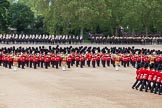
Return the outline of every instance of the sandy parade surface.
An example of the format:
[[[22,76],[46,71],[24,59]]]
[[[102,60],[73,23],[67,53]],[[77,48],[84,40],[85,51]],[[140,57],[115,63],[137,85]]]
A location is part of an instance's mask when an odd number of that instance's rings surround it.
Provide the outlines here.
[[[116,70],[112,66],[104,68],[102,66],[94,68],[85,66],[84,68],[77,67],[73,66],[73,67],[64,71],[60,68],[57,71],[55,68],[43,69],[40,68],[36,69],[31,69],[26,67],[25,69],[19,69],[15,71],[7,69],[1,66],[0,69],[0,108],[162,108],[162,96],[157,95],[147,92],[142,92],[135,90],[131,89],[132,84],[135,82],[135,69],[131,67],[127,68],[120,67],[118,71],[114,71]],[[158,49],[162,50],[162,46],[158,45],[133,45],[136,48],[143,48]],[[117,47],[127,47],[132,45],[92,45],[88,44],[88,46],[105,47],[105,46],[110,47],[116,46]],[[34,46],[35,47],[41,45],[28,45],[23,44],[19,45],[16,45],[16,47],[22,46],[23,47],[30,47]],[[3,46],[9,47],[14,45],[1,44],[0,47],[5,47]],[[42,45],[47,47],[50,45]],[[60,45],[63,47],[68,45]],[[79,45],[71,45],[74,47]],[[53,45],[54,47],[57,45]]]

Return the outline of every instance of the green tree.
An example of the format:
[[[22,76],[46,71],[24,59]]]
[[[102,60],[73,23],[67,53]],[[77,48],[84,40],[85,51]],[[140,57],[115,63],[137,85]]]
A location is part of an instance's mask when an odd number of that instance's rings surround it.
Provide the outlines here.
[[[18,3],[14,3],[14,5],[13,3],[9,9],[8,20],[9,18],[10,23],[10,27],[17,28],[18,33],[25,32],[29,30],[27,29],[31,29],[33,25],[34,18],[34,14],[33,13],[30,9],[30,8],[23,4]]]
[[[8,1],[6,0],[1,0],[0,3],[0,32],[3,32],[1,31],[5,32],[7,30],[8,20],[7,22],[7,17],[8,9],[10,5]]]

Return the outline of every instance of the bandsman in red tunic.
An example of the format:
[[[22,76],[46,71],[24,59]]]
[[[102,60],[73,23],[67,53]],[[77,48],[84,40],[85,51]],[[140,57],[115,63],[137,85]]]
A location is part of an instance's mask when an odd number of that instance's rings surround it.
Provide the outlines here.
[[[7,58],[8,63],[9,67],[10,70],[13,62],[13,59],[12,54],[9,54]]]
[[[70,68],[72,60],[71,56],[72,55],[68,54],[67,59],[67,64],[68,68]]]
[[[53,53],[51,56],[51,64],[53,69],[55,67],[53,66],[57,63],[55,63],[56,57]]]
[[[76,67],[78,67],[80,59],[80,57],[78,53],[75,55]]]
[[[106,64],[107,57],[105,53],[103,53],[101,59],[101,61],[104,68],[105,66],[105,62]]]
[[[22,54],[20,57],[20,61],[22,69],[24,69],[25,64],[26,60],[26,58],[25,54]]]
[[[151,91],[151,86],[154,81],[153,79],[155,74],[156,74],[156,70],[154,69],[154,65],[152,65],[154,64],[150,65],[150,69],[148,71],[148,82],[145,88],[145,92],[149,91],[148,90],[148,87]]]
[[[37,66],[39,59],[37,54],[36,53],[33,57],[33,61],[34,69],[38,68],[37,67]]]
[[[95,56],[96,54],[96,61],[98,68],[100,65],[100,63],[101,55],[97,50]]]
[[[96,57],[97,57],[94,53],[92,56],[92,64],[93,68],[95,68],[96,62]]]
[[[80,67],[83,68],[85,58],[83,54],[81,54],[80,57]]]
[[[44,59],[44,54],[40,54],[39,59],[41,67],[42,69],[43,67],[44,61],[45,57]]]
[[[89,68],[91,63],[92,57],[92,52],[91,54],[89,50],[88,53],[86,54],[87,64]]]
[[[138,65],[136,72],[136,80],[132,87],[133,90],[140,81],[141,73],[142,67],[143,69],[143,64],[139,64],[141,65]]]
[[[58,69],[59,63],[61,61],[61,57],[57,54],[56,55],[56,61],[55,59],[56,65],[56,69]]]
[[[51,61],[49,52],[48,54],[44,56],[44,58],[45,70],[46,68],[47,70],[50,65],[50,61]]]
[[[160,93],[160,89],[162,78],[162,69],[161,64],[158,70],[156,82],[156,86],[154,92],[156,95],[157,91],[159,95]]]
[[[106,56],[107,66],[110,66],[111,56],[111,55],[107,53]]]
[[[31,54],[29,54],[29,62],[30,68],[32,68],[33,62],[33,55]]]

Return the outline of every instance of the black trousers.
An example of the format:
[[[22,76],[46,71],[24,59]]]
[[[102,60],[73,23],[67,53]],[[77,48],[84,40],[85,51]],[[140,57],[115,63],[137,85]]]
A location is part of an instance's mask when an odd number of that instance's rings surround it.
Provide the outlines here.
[[[71,63],[71,65],[72,67],[75,63],[75,59],[73,59]]]
[[[155,90],[156,86],[156,81],[153,81],[153,84],[150,91],[151,93]]]
[[[115,61],[111,60],[111,64],[112,64],[114,68],[115,66]]]
[[[135,88],[138,89],[142,84],[143,81],[142,78]]]
[[[59,63],[59,61],[57,61],[55,62],[56,68],[57,69],[58,69]]]
[[[84,62],[85,61],[80,61],[80,67],[83,68]]]
[[[67,61],[68,68],[70,68],[70,66],[71,62]]]
[[[142,84],[140,88],[140,92],[141,91],[145,88],[143,87],[146,87],[146,84],[148,80],[145,80],[145,78],[142,82]]]
[[[110,66],[110,62],[111,61],[107,60],[107,66]]]
[[[76,61],[76,67],[78,67],[79,63],[79,61]]]
[[[121,61],[121,65],[123,66],[124,65],[124,61]]]
[[[31,69],[32,67],[32,63],[34,62],[31,61],[29,63]]]
[[[123,66],[126,67],[127,63],[127,61],[123,61]]]
[[[21,63],[22,62],[18,61],[18,68],[20,68]]]
[[[103,67],[105,67],[105,61],[103,59],[102,62]]]
[[[43,66],[44,62],[42,61],[40,61],[41,65],[41,68],[43,68]]]
[[[85,59],[83,62],[83,66],[85,66]]]
[[[151,90],[151,80],[150,82],[148,79],[147,84],[145,88],[145,92],[147,92],[148,88]]]
[[[48,69],[49,65],[49,62],[45,62],[45,69]]]
[[[129,61],[127,61],[127,65],[129,68]]]
[[[159,82],[157,82],[156,85],[154,93],[157,94],[155,93],[159,92],[161,83]]]
[[[100,64],[100,60],[97,60],[97,65],[99,68]]]
[[[26,64],[28,68],[29,66],[29,61],[26,61]]]
[[[37,62],[38,67],[40,67],[40,61]]]
[[[9,69],[11,69],[12,63],[12,62],[7,63],[9,64]]]
[[[61,67],[62,60],[59,61],[59,66]]]
[[[88,67],[90,67],[90,60],[88,60],[87,63]]]
[[[2,62],[0,59],[0,67],[2,63]]]
[[[23,70],[24,69],[25,63],[26,62],[21,62],[21,66]]]
[[[140,80],[136,79],[135,83],[133,84],[132,88],[136,87],[136,86]]]
[[[92,61],[92,65],[94,69],[95,67],[96,62],[94,61]]]
[[[54,68],[54,64],[55,65],[54,61],[51,61],[52,68]]]
[[[35,69],[37,69],[37,63],[39,62],[33,62],[34,68]]]
[[[160,86],[158,94],[160,95],[162,91],[162,83],[160,83]]]

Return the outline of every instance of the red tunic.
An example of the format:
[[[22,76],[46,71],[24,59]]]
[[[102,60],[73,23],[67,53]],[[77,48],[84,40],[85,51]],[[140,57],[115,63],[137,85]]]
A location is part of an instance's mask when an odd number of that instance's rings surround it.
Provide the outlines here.
[[[25,62],[26,61],[26,57],[25,56],[21,56],[20,59],[21,62]]]
[[[106,55],[103,55],[101,59],[102,61],[106,61],[107,59]]]
[[[71,62],[72,60],[71,56],[70,55],[67,59],[67,62]]]
[[[84,61],[85,60],[84,56],[80,56],[80,61]]]
[[[158,72],[157,73],[157,77],[156,82],[159,82],[160,83],[162,79],[162,73]]]
[[[39,60],[40,59],[36,56],[33,57],[33,62],[38,62]]]
[[[50,57],[46,56],[45,57],[44,62],[50,62]]]
[[[12,62],[13,60],[14,59],[10,56],[8,56],[7,59],[8,62]]]
[[[61,57],[60,56],[56,56],[55,60],[58,62],[61,61]]]
[[[96,61],[96,57],[94,55],[92,58],[92,61]]]
[[[154,70],[148,70],[148,75],[149,73],[148,78],[148,80],[151,81],[153,81],[154,76],[156,71]]]
[[[92,59],[92,54],[87,54],[86,57],[88,61],[91,61]]]
[[[80,59],[81,58],[77,55],[75,58],[76,61],[79,61]]]

